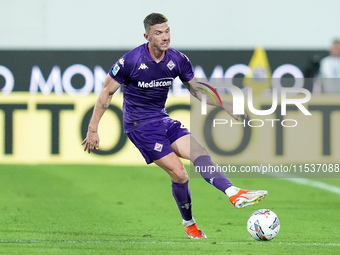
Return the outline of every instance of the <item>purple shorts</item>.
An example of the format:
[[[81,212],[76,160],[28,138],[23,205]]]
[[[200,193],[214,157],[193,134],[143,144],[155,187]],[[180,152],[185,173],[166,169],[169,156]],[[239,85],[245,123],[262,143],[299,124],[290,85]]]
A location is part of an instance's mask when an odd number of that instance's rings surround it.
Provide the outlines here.
[[[168,118],[157,120],[144,124],[137,129],[132,132],[126,134],[129,138],[139,150],[145,159],[146,163],[149,164],[156,160],[161,158],[167,155],[173,151],[171,144],[181,137],[186,135],[190,133],[188,129],[183,126],[181,122]]]

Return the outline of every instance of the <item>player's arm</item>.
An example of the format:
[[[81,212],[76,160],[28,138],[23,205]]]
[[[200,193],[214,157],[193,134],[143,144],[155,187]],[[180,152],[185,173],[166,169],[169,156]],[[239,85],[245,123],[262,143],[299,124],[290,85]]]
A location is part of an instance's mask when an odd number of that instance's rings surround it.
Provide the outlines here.
[[[200,101],[202,100],[202,95],[204,92],[203,90],[199,89],[200,87],[200,83],[199,85],[198,80],[195,76],[194,78],[187,82],[185,82],[183,83],[185,87],[189,90],[192,95]],[[232,116],[234,119],[238,120],[240,119],[240,115],[234,115],[233,112],[233,107],[232,103],[225,101],[222,100],[222,105],[221,107],[225,109],[231,117]],[[207,103],[209,105],[215,106],[215,103],[211,97],[206,97]],[[246,117],[247,117],[245,113],[244,115]]]
[[[91,120],[89,124],[86,138],[83,140],[82,145],[84,145],[84,151],[88,150],[88,153],[95,149],[99,149],[99,143],[98,126],[101,119],[106,110],[108,109],[113,95],[118,89],[121,85],[108,74],[104,82],[103,88],[98,98],[94,108]]]

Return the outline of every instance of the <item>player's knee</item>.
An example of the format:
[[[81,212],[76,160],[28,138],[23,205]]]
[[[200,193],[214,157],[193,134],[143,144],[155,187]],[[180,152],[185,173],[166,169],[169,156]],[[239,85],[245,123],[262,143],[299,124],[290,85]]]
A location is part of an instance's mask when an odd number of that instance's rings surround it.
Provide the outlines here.
[[[201,155],[209,155],[209,152],[207,148],[202,146],[200,150],[201,151]]]
[[[184,182],[188,181],[188,175],[186,170],[183,165],[183,167],[175,169],[174,170],[173,172],[172,170],[172,175],[171,177],[173,181],[180,183],[186,183]]]
[[[192,157],[190,158],[194,159],[198,157],[198,156],[205,155],[209,155],[209,151],[203,146],[198,146],[194,148],[191,148],[191,155]]]

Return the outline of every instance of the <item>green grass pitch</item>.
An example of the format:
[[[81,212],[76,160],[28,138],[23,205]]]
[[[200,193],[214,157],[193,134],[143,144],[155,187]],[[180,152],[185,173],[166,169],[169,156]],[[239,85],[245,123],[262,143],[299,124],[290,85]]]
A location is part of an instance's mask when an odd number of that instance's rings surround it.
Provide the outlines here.
[[[243,179],[232,179],[234,185],[249,189],[268,189],[269,196],[259,205],[239,210],[234,208],[225,196],[202,179],[191,179],[190,184],[193,200],[193,208],[194,216],[199,226],[209,238],[204,240],[193,240],[187,238],[181,225],[181,218],[171,193],[171,182],[165,172],[155,166],[133,166],[63,165],[0,165],[0,254],[112,254],[252,254],[340,254],[340,194],[330,191],[292,182],[288,180],[271,178]],[[274,240],[267,242],[254,241],[247,233],[246,223],[249,216],[254,210],[263,208],[272,209],[281,220],[281,230]],[[340,179],[319,179],[320,182],[340,188]]]

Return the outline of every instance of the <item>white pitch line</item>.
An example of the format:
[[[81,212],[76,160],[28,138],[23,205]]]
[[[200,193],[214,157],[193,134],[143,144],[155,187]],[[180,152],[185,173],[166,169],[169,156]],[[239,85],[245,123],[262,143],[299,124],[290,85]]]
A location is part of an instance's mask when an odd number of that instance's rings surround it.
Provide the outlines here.
[[[272,176],[276,178],[280,178],[285,180],[299,184],[313,187],[324,190],[340,195],[340,187],[334,185],[328,184],[324,182],[313,180],[305,178],[300,178],[295,175],[288,173],[265,173],[268,175]]]
[[[312,180],[304,178],[286,178],[284,179],[298,184],[305,185],[328,191],[340,195],[340,187],[333,185],[332,185],[319,181]]]
[[[86,243],[91,244],[172,244],[177,245],[181,244],[208,245],[246,245],[250,243],[254,245],[278,245],[301,246],[340,246],[340,243],[306,243],[284,242],[266,242],[254,241],[252,240],[248,242],[211,242],[191,241],[185,242],[165,241],[124,241],[102,240],[54,240],[56,241],[48,240],[0,240],[0,243],[24,243],[28,244],[32,243],[49,243],[49,244],[53,243],[58,244],[66,243],[64,244],[73,243],[77,243],[82,244]]]

